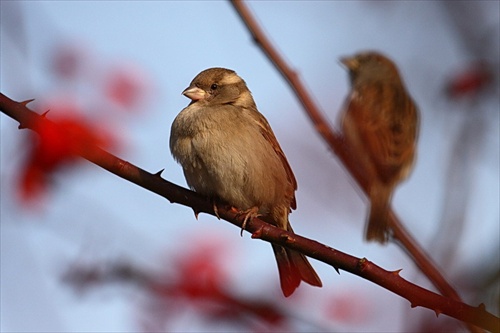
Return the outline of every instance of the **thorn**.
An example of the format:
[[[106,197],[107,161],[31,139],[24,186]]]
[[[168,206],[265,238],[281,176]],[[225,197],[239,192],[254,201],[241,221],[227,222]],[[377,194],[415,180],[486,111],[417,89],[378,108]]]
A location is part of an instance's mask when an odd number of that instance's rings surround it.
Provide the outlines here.
[[[218,209],[216,204],[214,201],[213,206],[213,210],[215,215],[219,220],[221,219],[218,213]]]
[[[160,170],[153,175],[155,176],[161,177],[161,175],[165,169],[162,169]]]
[[[415,308],[418,306],[416,304],[412,303],[410,304],[411,308]]]
[[[285,242],[289,244],[294,243],[295,243],[295,239],[292,237],[286,234],[280,234],[280,238],[284,240],[285,240]]]
[[[403,269],[400,269],[390,272],[395,275],[399,276],[399,274],[402,270]]]
[[[252,232],[251,238],[254,239],[260,239],[262,236],[263,232],[263,228],[261,226],[258,230],[253,233]]]
[[[200,212],[201,211],[198,211],[194,208],[192,208],[195,216],[196,220],[198,220],[198,216]]]
[[[27,127],[23,125],[20,123],[18,126],[18,128],[19,130],[27,128]]]
[[[438,316],[439,318],[439,315],[443,312],[437,309],[435,311],[434,309],[437,318]]]
[[[47,115],[50,110],[50,109],[44,112],[44,113],[40,115],[41,117],[46,118]]]
[[[369,262],[368,259],[364,258],[363,258],[358,261],[358,265],[357,265],[359,270],[362,271],[365,269]]]
[[[340,275],[340,271],[338,267],[334,266],[333,265],[334,270]]]
[[[25,106],[31,102],[35,100],[36,99],[30,99],[20,102],[19,103]]]

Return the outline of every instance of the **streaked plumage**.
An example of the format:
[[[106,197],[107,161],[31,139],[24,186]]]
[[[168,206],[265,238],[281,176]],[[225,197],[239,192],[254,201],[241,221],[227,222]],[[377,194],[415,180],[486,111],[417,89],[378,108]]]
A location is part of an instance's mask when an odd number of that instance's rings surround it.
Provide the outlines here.
[[[419,122],[417,109],[412,99],[407,91],[394,63],[386,57],[376,52],[365,52],[341,60],[349,72],[351,84],[351,91],[345,103],[342,121],[342,129],[345,140],[357,162],[370,181],[369,199],[371,203],[366,232],[366,239],[385,243],[388,238],[390,229],[388,217],[388,211],[392,194],[396,185],[409,176],[414,162]]]

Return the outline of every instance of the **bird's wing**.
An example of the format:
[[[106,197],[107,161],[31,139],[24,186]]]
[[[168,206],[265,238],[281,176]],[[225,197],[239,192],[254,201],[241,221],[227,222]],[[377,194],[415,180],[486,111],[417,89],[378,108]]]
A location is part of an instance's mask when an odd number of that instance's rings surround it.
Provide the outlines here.
[[[416,135],[416,123],[415,118],[417,114],[416,107],[404,90],[387,87],[387,89],[368,89],[363,92],[363,101],[355,98],[351,100],[350,108],[357,111],[354,116],[359,118],[355,123],[363,127],[358,132],[369,156],[372,161],[380,179],[384,181],[390,181],[413,161]],[[391,110],[395,106],[399,106],[401,110]],[[371,96],[368,94],[377,94]]]
[[[297,188],[297,182],[292,170],[287,160],[285,155],[280,146],[269,124],[263,115],[256,111],[251,111],[252,118],[260,129],[260,132],[276,153],[280,159],[285,170],[287,175],[288,180],[291,185],[291,190],[287,195],[291,198],[290,209],[296,209],[296,202],[295,193],[294,193]]]

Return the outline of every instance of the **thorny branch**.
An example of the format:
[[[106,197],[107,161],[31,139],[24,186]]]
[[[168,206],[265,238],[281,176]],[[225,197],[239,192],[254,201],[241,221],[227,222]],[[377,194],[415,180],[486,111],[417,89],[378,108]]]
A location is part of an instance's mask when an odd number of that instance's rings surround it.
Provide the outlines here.
[[[360,259],[332,248],[313,240],[294,234],[273,226],[262,219],[255,218],[247,223],[246,230],[251,233],[253,237],[288,247],[330,265],[337,270],[343,270],[364,278],[408,300],[412,307],[421,306],[433,310],[437,315],[442,313],[465,322],[470,323],[491,331],[499,330],[500,325],[500,319],[485,310],[484,305],[474,307],[452,299],[444,297],[420,287],[402,278],[397,271],[390,272],[383,269],[364,258]],[[160,176],[161,172],[153,174],[137,167],[111,154],[92,143],[76,140],[80,143],[74,147],[75,153],[116,175],[165,198],[173,203],[177,203],[190,207],[196,212],[202,212],[215,215],[212,203],[196,193],[167,181]],[[19,128],[39,129],[39,124],[45,122],[56,125],[44,116],[40,116],[29,109],[26,105],[29,101],[19,103],[0,93],[0,111],[19,122]],[[244,217],[239,215],[228,207],[218,206],[218,216],[241,228]]]

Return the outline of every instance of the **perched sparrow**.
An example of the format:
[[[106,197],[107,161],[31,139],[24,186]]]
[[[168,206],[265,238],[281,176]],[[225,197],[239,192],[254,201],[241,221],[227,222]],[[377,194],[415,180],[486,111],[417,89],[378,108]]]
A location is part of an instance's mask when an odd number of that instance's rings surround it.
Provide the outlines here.
[[[273,224],[285,230],[293,231],[288,220],[289,213],[296,208],[295,193],[297,185],[294,175],[266,119],[258,110],[251,94],[244,81],[232,70],[221,68],[210,68],[197,75],[183,94],[192,100],[190,104],[180,112],[172,124],[170,140],[170,149],[174,157],[182,166],[188,185],[197,192],[208,197],[224,201],[249,217],[264,215],[271,217]],[[285,296],[291,295],[302,280],[314,286],[322,286],[321,281],[304,255],[272,243],[279,270],[281,287]]]
[[[371,204],[366,233],[366,239],[385,243],[389,235],[389,218],[388,214],[391,197],[395,186],[407,177],[412,169],[415,153],[418,130],[418,110],[407,91],[394,63],[383,55],[373,52],[366,52],[350,57],[342,58],[341,62],[348,68],[351,84],[351,91],[346,101],[342,122],[342,129],[345,141],[361,170],[367,175],[370,185],[368,194]]]

